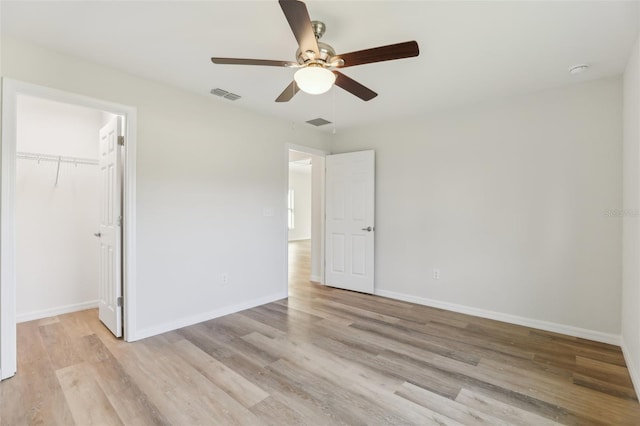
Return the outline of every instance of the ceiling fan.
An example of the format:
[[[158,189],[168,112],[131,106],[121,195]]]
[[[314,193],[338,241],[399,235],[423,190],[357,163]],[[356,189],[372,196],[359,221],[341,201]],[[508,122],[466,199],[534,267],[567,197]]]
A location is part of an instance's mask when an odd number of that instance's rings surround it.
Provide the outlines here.
[[[294,81],[277,97],[276,102],[289,102],[299,90],[312,94],[321,94],[329,90],[334,84],[349,92],[367,102],[377,96],[375,92],[336,70],[338,69],[377,62],[414,57],[419,55],[419,48],[416,41],[412,41],[368,49],[342,54],[336,54],[334,49],[329,45],[319,41],[326,29],[325,24],[318,21],[311,21],[305,3],[297,0],[279,0],[280,6],[299,45],[296,55],[296,62],[271,60],[212,57],[212,62],[216,64],[247,65],[254,65],[298,68],[294,76]]]

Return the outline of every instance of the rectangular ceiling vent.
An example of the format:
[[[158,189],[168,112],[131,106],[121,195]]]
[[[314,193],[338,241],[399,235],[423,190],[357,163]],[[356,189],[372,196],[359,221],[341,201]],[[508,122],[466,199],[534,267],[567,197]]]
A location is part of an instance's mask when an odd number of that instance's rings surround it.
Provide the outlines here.
[[[227,91],[219,88],[215,88],[210,91],[211,94],[233,101],[237,100],[241,98],[241,96]]]
[[[318,118],[307,121],[305,122],[315,126],[320,126],[328,124],[332,123],[331,122],[322,118]]]
[[[241,98],[242,97],[238,95],[233,93],[228,93],[223,97],[229,100],[233,101],[237,100]]]

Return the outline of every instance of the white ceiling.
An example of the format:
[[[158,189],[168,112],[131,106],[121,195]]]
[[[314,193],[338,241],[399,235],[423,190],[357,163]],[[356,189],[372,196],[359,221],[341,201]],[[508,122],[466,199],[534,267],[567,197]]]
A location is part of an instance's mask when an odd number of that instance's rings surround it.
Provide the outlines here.
[[[623,70],[638,31],[638,2],[594,1],[483,2],[373,1],[307,1],[311,19],[325,21],[328,30],[322,40],[330,44],[340,53],[411,40],[419,42],[420,57],[348,68],[343,72],[380,94],[373,100],[366,103],[336,87],[326,94],[315,96],[299,93],[290,103],[278,104],[273,101],[291,81],[295,70],[271,67],[213,65],[210,56],[287,60],[294,60],[296,43],[277,1],[144,1],[14,2],[2,0],[1,5],[1,35],[23,39],[148,78],[177,86],[212,98],[212,102],[232,102],[209,95],[209,90],[218,87],[243,96],[233,104],[297,122],[322,117],[335,123],[336,128],[364,125],[397,116],[412,115],[620,74]],[[567,71],[570,66],[585,62],[591,65],[589,72],[579,76],[570,76]],[[322,127],[331,131],[332,124]]]

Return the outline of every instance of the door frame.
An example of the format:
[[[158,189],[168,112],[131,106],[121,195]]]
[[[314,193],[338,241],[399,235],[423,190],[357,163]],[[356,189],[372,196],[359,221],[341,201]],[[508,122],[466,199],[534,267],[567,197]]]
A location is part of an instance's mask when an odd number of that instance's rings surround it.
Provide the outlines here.
[[[300,145],[288,143],[285,146],[285,164],[286,172],[285,187],[283,192],[284,196],[284,215],[283,217],[285,241],[285,262],[284,267],[285,271],[285,291],[288,295],[288,269],[289,265],[288,254],[288,236],[289,232],[288,227],[287,213],[288,209],[287,200],[287,196],[289,189],[289,151],[292,150],[306,153],[314,156],[325,157],[331,152]],[[317,281],[324,285],[325,269],[325,222],[324,218],[325,212],[325,188],[324,184],[325,180],[325,168],[321,168],[321,182],[320,195],[322,202],[320,209],[322,216],[320,223],[320,255],[319,276],[311,276],[312,280]],[[312,220],[312,229],[314,224]]]
[[[0,150],[1,164],[0,178],[1,182],[0,191],[0,380],[15,375],[17,364],[16,307],[16,255],[15,218],[16,184],[17,106],[18,95],[28,95],[53,101],[87,107],[125,117],[125,134],[123,178],[123,195],[122,276],[124,301],[123,311],[124,341],[135,341],[136,297],[136,239],[136,142],[137,112],[136,108],[69,92],[10,79],[2,78],[2,138]]]

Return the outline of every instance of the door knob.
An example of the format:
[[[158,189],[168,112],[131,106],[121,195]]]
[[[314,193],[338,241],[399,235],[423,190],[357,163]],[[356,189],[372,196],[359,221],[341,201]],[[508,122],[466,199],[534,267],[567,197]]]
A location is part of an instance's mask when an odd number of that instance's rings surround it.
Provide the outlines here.
[[[370,226],[361,229],[364,231],[370,232],[374,230],[374,228]]]
[[[101,237],[101,233],[99,232],[95,233],[93,235],[99,238]]]

